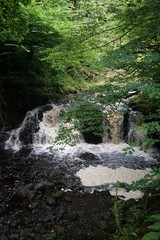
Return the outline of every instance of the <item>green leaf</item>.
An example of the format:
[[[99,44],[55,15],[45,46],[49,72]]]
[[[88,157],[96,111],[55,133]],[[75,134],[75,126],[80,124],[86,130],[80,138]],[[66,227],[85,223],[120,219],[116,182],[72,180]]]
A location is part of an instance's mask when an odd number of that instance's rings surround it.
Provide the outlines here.
[[[160,232],[150,232],[146,234],[142,239],[143,240],[160,240]]]
[[[160,222],[157,222],[153,224],[147,227],[149,228],[147,229],[158,230],[160,231]]]

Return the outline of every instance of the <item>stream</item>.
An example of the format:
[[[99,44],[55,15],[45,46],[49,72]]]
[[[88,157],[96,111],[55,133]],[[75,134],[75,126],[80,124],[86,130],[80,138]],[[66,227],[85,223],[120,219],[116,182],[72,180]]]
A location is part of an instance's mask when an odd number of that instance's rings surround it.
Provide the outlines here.
[[[34,219],[29,221],[28,208],[32,210],[33,216],[44,218],[47,229],[51,229],[52,225],[59,222],[63,214],[65,214],[57,203],[64,193],[68,194],[64,200],[69,202],[77,196],[76,203],[82,198],[78,194],[83,193],[89,194],[97,191],[101,194],[110,191],[110,195],[115,195],[115,185],[117,181],[121,181],[121,187],[118,192],[123,199],[128,199],[133,198],[138,199],[144,195],[140,192],[126,192],[125,185],[141,178],[151,170],[155,166],[159,166],[159,155],[157,151],[153,149],[146,153],[141,150],[139,146],[145,136],[137,130],[137,125],[135,120],[135,116],[143,114],[130,110],[124,116],[119,112],[109,117],[110,127],[106,126],[104,135],[99,143],[86,142],[86,139],[81,139],[72,147],[68,145],[64,146],[63,150],[49,150],[58,133],[61,124],[58,117],[64,106],[52,104],[46,104],[48,105],[39,107],[27,113],[21,125],[17,128],[7,132],[1,132],[0,137],[1,180],[0,185],[1,190],[0,195],[1,215],[0,230],[0,236],[7,236],[5,239],[19,239],[8,234],[8,232],[20,235],[22,231],[20,221],[25,220],[29,227],[30,231],[41,231],[43,223],[39,222],[37,228],[33,225]],[[137,142],[132,155],[126,155],[123,150],[127,148],[130,141]],[[56,206],[57,206],[55,215],[51,217],[50,212]],[[37,212],[37,206],[41,204],[41,213]],[[69,219],[76,218],[75,208],[73,212],[74,216],[70,216]],[[54,187],[54,193],[51,200],[51,191]],[[107,106],[104,111],[109,111]],[[43,207],[45,198],[46,205]],[[91,195],[87,195],[89,199]],[[44,199],[42,203],[40,199]],[[63,208],[65,206],[63,200]],[[73,193],[76,193],[73,198]]]

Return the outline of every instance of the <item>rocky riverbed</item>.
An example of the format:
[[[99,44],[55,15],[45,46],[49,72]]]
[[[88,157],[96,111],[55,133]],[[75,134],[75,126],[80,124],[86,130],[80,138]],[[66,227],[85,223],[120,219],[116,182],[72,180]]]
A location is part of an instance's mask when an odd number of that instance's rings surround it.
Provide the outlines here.
[[[90,194],[90,188],[84,187],[76,174],[80,169],[98,165],[107,166],[113,169],[122,166],[142,169],[149,167],[158,166],[158,160],[146,161],[143,156],[139,157],[127,157],[122,153],[111,152],[98,154],[93,153],[98,146],[92,151],[81,149],[76,152],[70,152],[60,157],[57,153],[51,154],[47,153],[35,154],[29,146],[24,148],[17,152],[13,152],[9,150],[4,150],[3,143],[0,147],[1,152],[0,157],[1,172],[0,191],[1,218],[0,227],[0,240],[52,240],[56,239],[69,240],[94,240],[113,239],[113,235],[116,231],[116,226],[114,218],[113,209],[115,198],[110,195],[109,191],[105,189],[100,192],[94,189]],[[138,206],[141,210],[145,201],[145,196],[140,200],[129,199],[128,201],[118,200],[118,204],[120,204],[120,217],[124,225],[127,220],[127,212],[134,206]],[[160,208],[160,200],[158,195],[155,199],[151,195],[148,201],[148,206],[152,206],[152,210]]]
[[[93,239],[101,233],[102,237],[112,233],[115,229],[114,220],[111,211],[113,200],[108,191],[102,192],[94,192],[94,194],[84,193],[83,188],[77,183],[72,181],[72,189],[67,191],[68,184],[63,177],[65,173],[62,168],[59,172],[54,167],[53,161],[48,158],[48,160],[44,162],[44,158],[40,157],[34,158],[29,155],[30,149],[25,149],[18,153],[14,154],[4,151],[1,155],[1,174],[1,221],[0,226],[1,228],[0,239],[47,239],[48,234],[59,236],[59,239]],[[107,217],[110,221],[106,221]]]

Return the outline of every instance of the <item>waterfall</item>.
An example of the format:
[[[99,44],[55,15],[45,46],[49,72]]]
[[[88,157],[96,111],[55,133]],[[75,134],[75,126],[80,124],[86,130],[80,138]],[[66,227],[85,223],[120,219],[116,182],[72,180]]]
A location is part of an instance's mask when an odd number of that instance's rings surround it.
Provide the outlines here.
[[[142,113],[138,111],[131,111],[133,110],[129,111],[128,116],[128,132],[126,137],[126,141],[128,142],[132,142],[136,145],[141,146],[145,137],[146,137],[146,134],[139,129],[138,127],[141,126],[144,122],[144,118]]]
[[[6,149],[12,149],[16,151],[20,150],[21,147],[25,145],[32,144],[38,145],[45,144],[51,144],[54,140],[57,134],[59,127],[59,121],[57,120],[61,109],[61,106],[57,106],[53,104],[49,105],[48,105],[41,107],[39,107],[31,111],[27,112],[25,117],[20,127],[11,131],[9,139],[6,141],[5,146]]]
[[[122,114],[117,112],[113,112],[108,118],[107,116],[105,127],[105,132],[103,138],[103,142],[110,142],[114,144],[118,144],[122,141],[123,137],[122,138],[123,133],[122,129],[123,123],[124,118]]]
[[[133,111],[129,109],[127,103],[121,103],[113,105],[107,106],[103,109],[104,113],[104,117],[100,123],[102,122],[104,130],[102,141],[97,140],[93,132],[86,132],[90,136],[85,136],[81,141],[76,137],[76,145],[72,147],[67,145],[62,145],[55,146],[52,152],[48,149],[53,146],[53,142],[60,131],[61,126],[65,127],[67,135],[71,133],[69,130],[73,131],[72,133],[79,134],[72,124],[60,121],[59,114],[64,111],[66,111],[66,106],[52,104],[40,107],[26,113],[26,115],[22,123],[19,128],[11,130],[9,139],[5,143],[5,148],[17,151],[26,146],[28,146],[32,149],[31,156],[34,155],[34,159],[39,153],[38,159],[45,158],[46,163],[50,159],[54,165],[53,170],[56,176],[57,172],[65,172],[65,176],[63,176],[69,186],[75,185],[74,184],[75,179],[73,175],[80,178],[81,182],[86,188],[91,187],[103,190],[108,189],[114,191],[114,187],[117,180],[127,184],[136,179],[140,179],[142,176],[150,171],[150,167],[154,166],[158,163],[155,158],[150,154],[142,151],[137,147],[134,147],[134,151],[132,155],[129,156],[124,154],[124,149],[128,147],[127,143],[132,142],[137,145],[141,145],[144,137],[143,133],[139,131],[138,126],[143,124],[143,114],[137,111]],[[71,134],[67,140],[72,142],[72,134]],[[63,151],[56,152],[55,150],[63,148]],[[126,190],[122,191],[122,195],[126,195]],[[65,135],[62,134],[65,143]],[[88,138],[90,142],[87,142]]]
[[[33,149],[36,146],[50,146],[55,139],[58,133],[60,125],[59,115],[64,106],[60,105],[51,104],[45,106],[39,107],[27,113],[20,127],[11,131],[10,136],[5,145],[7,149],[12,149],[17,151],[25,145],[32,145]],[[144,134],[137,127],[143,123],[143,117],[142,113],[128,109],[126,102],[122,102],[114,105],[110,105],[105,107],[104,111],[105,115],[105,119],[103,119],[104,131],[104,135],[101,144],[108,143],[116,144],[132,142],[136,145],[141,145],[144,138]],[[94,138],[94,142],[90,141],[89,143],[97,144]],[[81,141],[85,143],[85,138]],[[92,138],[92,135],[89,137]],[[100,142],[97,143],[100,144]]]

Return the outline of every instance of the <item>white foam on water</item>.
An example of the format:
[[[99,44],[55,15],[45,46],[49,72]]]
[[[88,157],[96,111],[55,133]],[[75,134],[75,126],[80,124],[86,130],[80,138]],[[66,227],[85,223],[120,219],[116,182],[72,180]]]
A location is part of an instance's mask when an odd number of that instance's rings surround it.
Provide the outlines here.
[[[139,190],[133,191],[132,190],[128,192],[124,189],[122,188],[121,187],[118,191],[117,196],[118,194],[119,198],[126,200],[131,199],[138,199],[142,198],[144,194],[140,191]],[[116,196],[116,191],[117,190],[113,189],[109,191],[112,196]]]
[[[142,178],[152,170],[149,168],[144,169],[146,170],[142,170],[136,169],[136,170],[123,167],[113,169],[99,165],[95,167],[93,166],[86,167],[88,168],[80,169],[76,174],[76,176],[80,178],[83,186],[90,187],[94,187],[103,185],[116,183],[118,181],[121,183],[131,184],[134,181],[138,180]],[[127,193],[125,189],[118,192],[118,195],[122,195],[123,196],[127,199],[132,198],[139,198],[143,196],[143,194],[139,191],[131,192],[133,191],[128,192]],[[112,189],[111,192],[112,195],[115,195],[115,189]]]
[[[110,153],[124,153],[124,149],[130,146],[126,143],[115,144],[111,143],[103,143],[95,145],[93,144],[83,143],[79,143],[72,147],[68,145],[64,145],[58,146],[57,144],[57,148],[58,148],[62,147],[63,149],[60,154],[66,154],[70,153],[74,154],[82,151],[87,152],[89,152],[95,154]],[[144,159],[147,160],[152,160],[154,159],[149,152],[147,153],[139,149],[139,147],[134,147],[134,151],[135,150],[131,156],[142,157],[146,158]],[[56,146],[55,147],[56,149]]]
[[[15,151],[19,151],[22,146],[21,142],[19,140],[19,134],[21,130],[21,127],[20,127],[16,129],[13,129],[10,134],[10,136],[8,140],[6,140],[5,145],[5,149],[11,149]]]

